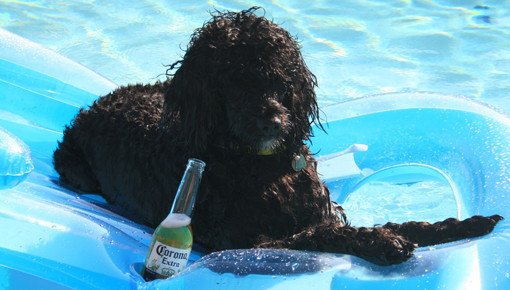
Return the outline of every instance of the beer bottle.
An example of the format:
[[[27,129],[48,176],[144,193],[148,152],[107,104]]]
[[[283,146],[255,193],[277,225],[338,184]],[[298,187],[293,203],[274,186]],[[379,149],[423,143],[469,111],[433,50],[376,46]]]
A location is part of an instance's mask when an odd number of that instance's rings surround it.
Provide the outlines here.
[[[196,159],[189,159],[188,163],[175,197],[170,213],[160,224],[155,230],[153,236],[149,251],[146,257],[142,276],[147,282],[156,279],[164,279],[172,276],[178,273],[184,269],[188,260],[191,250],[193,240],[191,226],[191,216],[198,188],[205,165],[203,161]]]

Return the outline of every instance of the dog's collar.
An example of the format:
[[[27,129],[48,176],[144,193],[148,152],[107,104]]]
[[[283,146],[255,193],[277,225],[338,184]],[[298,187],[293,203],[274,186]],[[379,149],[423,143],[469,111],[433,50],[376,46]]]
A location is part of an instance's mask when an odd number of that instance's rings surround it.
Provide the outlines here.
[[[286,147],[281,147],[277,149],[265,149],[257,150],[249,146],[240,146],[234,143],[231,143],[227,145],[218,145],[218,147],[227,150],[232,150],[236,152],[256,155],[263,156],[271,156],[276,155],[280,152],[282,152]],[[307,162],[306,158],[303,154],[297,153],[292,156],[291,163],[292,168],[296,171],[300,171],[307,167]]]
[[[275,155],[277,152],[276,150],[270,149],[260,149],[262,150],[258,150],[256,154],[258,155],[265,156]]]
[[[233,142],[218,142],[217,144],[216,142],[216,147],[228,151],[233,151],[238,153],[242,153],[252,155],[269,156],[276,155],[284,150],[286,148],[268,149],[257,149],[250,146],[245,146],[237,144]]]
[[[296,171],[300,171],[306,167],[307,166],[307,162],[305,156],[302,154],[294,154],[291,163],[292,168]],[[256,155],[268,156],[273,155],[277,153],[275,150],[267,149],[263,150],[259,150]]]
[[[285,148],[271,149],[260,149],[258,150],[249,146],[241,146],[234,144],[230,144],[232,145],[228,147],[231,149],[238,152],[242,152],[244,153],[257,155],[264,156],[269,156],[276,155],[284,149]]]

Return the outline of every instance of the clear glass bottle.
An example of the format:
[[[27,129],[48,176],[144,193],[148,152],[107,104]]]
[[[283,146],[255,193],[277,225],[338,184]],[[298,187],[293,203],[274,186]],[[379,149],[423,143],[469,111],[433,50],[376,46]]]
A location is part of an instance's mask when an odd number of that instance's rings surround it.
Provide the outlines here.
[[[197,192],[205,165],[203,161],[196,159],[189,159],[188,163],[175,197],[172,208],[169,214],[160,224],[155,230],[149,250],[145,260],[145,265],[142,275],[147,282],[156,279],[164,279],[172,276],[183,270],[186,265],[191,251],[193,240],[191,226],[191,216]]]

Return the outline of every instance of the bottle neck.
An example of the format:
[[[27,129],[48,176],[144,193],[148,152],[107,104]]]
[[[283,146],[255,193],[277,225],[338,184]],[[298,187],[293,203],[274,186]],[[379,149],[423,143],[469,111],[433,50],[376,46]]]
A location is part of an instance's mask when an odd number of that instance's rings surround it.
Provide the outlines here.
[[[203,161],[196,159],[189,159],[185,172],[183,176],[175,197],[173,205],[171,209],[170,214],[183,214],[191,218],[195,201],[205,164]]]

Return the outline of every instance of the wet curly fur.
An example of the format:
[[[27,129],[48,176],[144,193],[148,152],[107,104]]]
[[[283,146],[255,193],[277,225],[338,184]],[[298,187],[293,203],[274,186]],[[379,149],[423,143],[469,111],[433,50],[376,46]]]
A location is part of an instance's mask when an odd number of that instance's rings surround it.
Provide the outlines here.
[[[199,191],[192,221],[195,241],[210,251],[237,248],[264,247],[286,248],[352,254],[381,265],[400,263],[410,258],[416,247],[453,241],[488,234],[502,218],[497,215],[489,217],[476,216],[463,221],[449,219],[433,224],[422,222],[408,222],[401,225],[392,223],[372,228],[356,228],[346,223],[342,208],[331,203],[328,191],[317,175],[314,158],[305,142],[310,137],[312,123],[320,125],[315,93],[316,80],[303,61],[298,44],[288,32],[266,18],[256,16],[253,8],[239,13],[215,12],[212,19],[194,33],[182,60],[171,66],[170,72],[175,71],[168,80],[151,85],[131,85],[120,88],[94,102],[88,109],[82,109],[70,126],[65,128],[63,140],[54,154],[54,164],[63,183],[85,192],[100,192],[108,202],[141,223],[154,227],[167,215],[188,157],[201,158],[207,165]],[[295,171],[291,162],[300,155],[306,160],[305,168]]]

